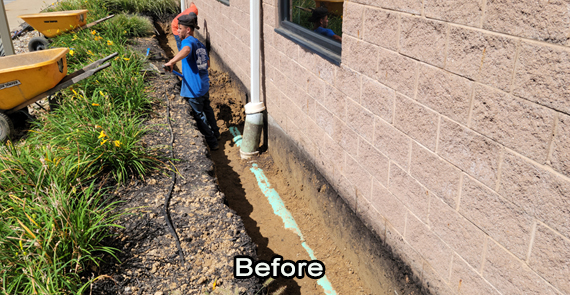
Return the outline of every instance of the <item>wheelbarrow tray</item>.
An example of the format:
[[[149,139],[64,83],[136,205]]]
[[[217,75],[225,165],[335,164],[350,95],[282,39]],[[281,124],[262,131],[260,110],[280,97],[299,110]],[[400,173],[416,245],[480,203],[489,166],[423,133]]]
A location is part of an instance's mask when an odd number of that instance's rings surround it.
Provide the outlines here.
[[[64,77],[52,88],[40,93],[29,99],[24,101],[17,105],[9,109],[1,109],[0,107],[0,112],[5,111],[6,115],[7,114],[13,113],[29,105],[47,97],[80,81],[93,75],[99,71],[108,67],[111,63],[104,63],[107,61],[117,56],[119,54],[116,52],[111,54],[104,58],[100,59],[77,71]],[[0,93],[0,102],[4,96]],[[46,50],[39,52],[45,52]]]
[[[0,58],[0,110],[9,110],[33,97],[54,87],[67,75],[67,66],[66,53],[70,50],[67,48],[55,48],[46,50],[39,51],[8,56]]]
[[[33,27],[35,29],[47,37],[50,38],[57,36],[64,33],[86,25],[87,14],[88,10],[71,10],[67,11],[61,11],[32,14],[27,14],[18,16]]]

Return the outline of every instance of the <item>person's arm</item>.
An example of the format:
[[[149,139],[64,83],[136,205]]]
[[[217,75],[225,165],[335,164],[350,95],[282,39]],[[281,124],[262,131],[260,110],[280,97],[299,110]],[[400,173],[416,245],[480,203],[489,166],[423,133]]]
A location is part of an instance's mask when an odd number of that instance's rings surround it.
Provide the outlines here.
[[[342,43],[342,38],[339,36],[335,34],[335,35],[332,36],[332,39],[341,43]]]
[[[184,46],[170,61],[165,64],[164,65],[165,69],[170,72],[171,72],[174,65],[175,64],[185,58],[190,54],[191,50],[192,49],[188,46]]]

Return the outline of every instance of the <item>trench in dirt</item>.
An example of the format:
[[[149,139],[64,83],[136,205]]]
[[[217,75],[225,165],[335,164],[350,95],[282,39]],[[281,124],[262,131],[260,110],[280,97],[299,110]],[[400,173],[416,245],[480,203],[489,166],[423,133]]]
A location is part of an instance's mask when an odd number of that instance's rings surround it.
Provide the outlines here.
[[[325,264],[327,277],[338,294],[396,294],[393,288],[389,283],[384,290],[368,290],[363,280],[382,280],[378,277],[363,277],[357,273],[356,269],[346,257],[346,248],[337,247],[334,239],[328,233],[323,221],[312,211],[303,196],[303,187],[295,184],[300,182],[291,179],[275,164],[269,153],[263,153],[252,161],[248,161],[240,159],[239,148],[232,140],[233,136],[228,129],[234,125],[242,132],[244,119],[243,104],[246,95],[232,81],[228,74],[220,70],[221,67],[211,55],[210,82],[210,98],[222,136],[219,142],[220,149],[211,153],[220,190],[224,193],[228,204],[243,220],[247,233],[257,245],[257,255],[260,260],[270,261],[273,256],[280,255],[285,260],[311,260],[307,252],[301,244],[299,236],[292,231],[285,229],[281,218],[275,215],[271,206],[259,187],[255,176],[250,170],[254,161],[263,169],[271,185],[279,194],[299,226],[307,244],[312,248],[316,257]],[[286,285],[285,294],[323,294],[323,288],[314,280],[307,277],[290,279],[279,278],[268,287],[269,294]],[[158,38],[169,59],[176,53],[176,45],[173,35],[164,32],[170,32],[168,25],[159,24],[160,32]],[[408,294],[419,294],[415,292],[404,292]]]

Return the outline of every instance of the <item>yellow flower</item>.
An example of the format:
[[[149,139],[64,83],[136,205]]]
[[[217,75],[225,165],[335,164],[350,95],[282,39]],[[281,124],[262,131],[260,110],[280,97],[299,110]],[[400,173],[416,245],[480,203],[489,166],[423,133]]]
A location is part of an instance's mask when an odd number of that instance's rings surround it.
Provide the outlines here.
[[[105,96],[105,94],[101,91],[99,92],[101,96]]]
[[[101,106],[97,103],[92,103],[92,106]]]
[[[99,138],[98,136],[99,139],[103,138],[107,136],[104,131],[103,129],[100,133]]]
[[[116,147],[120,147],[122,143],[120,141],[116,140],[115,139],[114,144]]]
[[[103,38],[99,36],[95,36],[94,39],[95,41],[99,41],[99,40],[103,39]]]
[[[101,128],[103,128],[101,126],[97,125],[95,125],[95,127],[96,129]]]
[[[117,57],[115,57],[114,61],[115,59],[115,61],[119,59],[118,55]]]
[[[60,33],[60,29],[57,29],[57,33],[59,34]]]
[[[108,140],[109,139],[106,139],[102,141],[100,145],[101,145],[105,144]]]
[[[125,34],[128,32],[125,30],[124,33]]]
[[[130,60],[130,58],[122,58],[126,61]]]
[[[96,35],[97,33],[97,31],[96,30],[92,30],[91,33],[92,35]]]
[[[69,53],[72,57],[74,54],[74,50],[70,50]]]
[[[110,46],[114,44],[113,43],[111,40],[108,40],[107,42],[107,46],[108,45]]]
[[[93,55],[93,52],[90,50],[89,49],[87,53],[91,55]]]
[[[72,91],[76,97],[77,95],[78,97],[78,94],[73,88]]]

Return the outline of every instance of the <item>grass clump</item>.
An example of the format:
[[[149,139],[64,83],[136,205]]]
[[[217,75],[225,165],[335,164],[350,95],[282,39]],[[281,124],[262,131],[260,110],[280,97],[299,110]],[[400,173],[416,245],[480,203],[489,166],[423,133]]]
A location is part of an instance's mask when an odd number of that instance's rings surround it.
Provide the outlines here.
[[[151,99],[146,95],[144,76],[141,72],[145,59],[144,55],[129,50],[128,37],[146,34],[152,27],[151,23],[126,11],[110,21],[104,22],[90,29],[61,35],[53,39],[52,47],[69,47],[70,51],[67,57],[69,73],[116,51],[119,55],[110,62],[111,66],[61,92],[59,96],[60,106],[53,111],[38,118],[27,137],[16,144],[8,143],[0,147],[0,278],[0,294],[80,294],[93,282],[81,277],[90,269],[97,266],[104,252],[114,256],[115,249],[101,246],[101,241],[110,234],[110,229],[117,226],[116,221],[124,212],[115,213],[116,203],[106,202],[105,183],[124,182],[131,177],[142,177],[161,164],[140,141],[147,130],[142,124],[145,116],[150,110]],[[71,0],[58,3],[54,10],[89,9],[88,22],[109,15],[105,0],[83,1]]]
[[[179,11],[179,1],[175,0],[96,0],[102,2],[109,10],[114,11],[128,12],[132,13],[149,14],[155,15],[160,18],[170,15]]]

